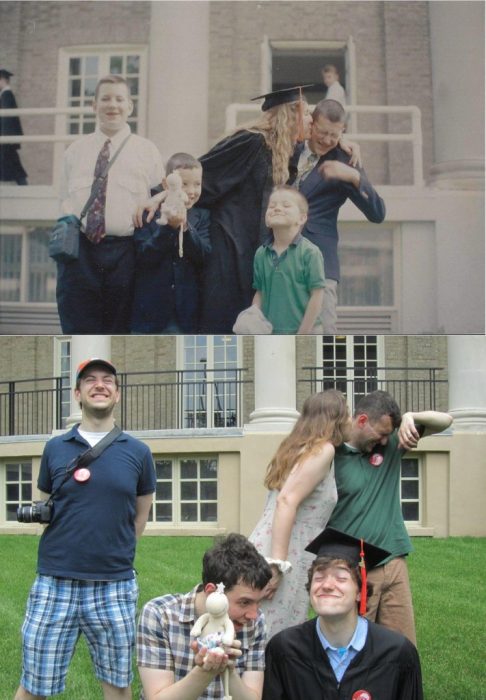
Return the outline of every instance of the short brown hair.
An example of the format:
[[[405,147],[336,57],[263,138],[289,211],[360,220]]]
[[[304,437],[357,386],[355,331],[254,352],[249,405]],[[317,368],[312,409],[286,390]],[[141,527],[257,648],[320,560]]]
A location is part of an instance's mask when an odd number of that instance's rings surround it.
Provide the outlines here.
[[[167,162],[166,167],[166,175],[167,175],[178,169],[191,169],[202,168],[201,163],[193,156],[187,153],[179,152],[172,155]]]
[[[297,200],[299,209],[302,214],[308,214],[309,206],[306,197],[299,191],[294,187],[287,185],[278,185],[272,189],[271,195],[278,192],[282,191],[286,191],[293,194]]]
[[[124,84],[127,89],[128,95],[130,98],[130,89],[128,83],[125,78],[119,75],[109,74],[109,75],[102,77],[98,82],[96,86],[95,93],[95,101],[98,97],[99,93],[99,89],[102,84]]]
[[[317,103],[312,114],[313,121],[316,121],[320,117],[326,118],[333,123],[345,123],[346,115],[344,108],[338,101],[330,99],[323,99]]]

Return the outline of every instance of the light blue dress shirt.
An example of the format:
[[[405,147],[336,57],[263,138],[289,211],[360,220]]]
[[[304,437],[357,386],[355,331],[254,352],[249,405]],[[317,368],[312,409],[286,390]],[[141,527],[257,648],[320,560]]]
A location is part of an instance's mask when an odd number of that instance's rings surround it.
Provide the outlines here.
[[[368,621],[364,618],[359,616],[354,634],[348,645],[342,648],[333,647],[328,641],[320,629],[319,618],[316,618],[316,631],[324,650],[326,652],[335,675],[338,682],[340,682],[348,666],[358,653],[364,646],[366,641],[368,628]]]

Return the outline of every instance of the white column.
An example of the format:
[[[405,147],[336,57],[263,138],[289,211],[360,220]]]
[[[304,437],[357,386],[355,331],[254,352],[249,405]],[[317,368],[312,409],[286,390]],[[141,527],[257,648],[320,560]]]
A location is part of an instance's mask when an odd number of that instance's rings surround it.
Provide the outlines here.
[[[81,421],[81,410],[74,398],[74,391],[76,380],[76,370],[80,363],[91,358],[97,358],[111,361],[111,336],[105,335],[97,335],[87,336],[76,335],[71,338],[71,386],[72,386],[70,415],[67,420],[67,428]]]
[[[209,1],[182,1],[151,2],[151,18],[149,42],[148,115],[148,127],[147,136],[158,146],[165,162],[174,152],[185,151],[197,157],[206,152],[208,145],[209,42]]]
[[[449,413],[455,418],[452,427],[454,432],[486,432],[486,337],[477,335],[453,335],[448,337],[449,398]]]
[[[484,3],[471,1],[435,1],[429,3],[430,35],[433,91],[435,163],[431,169],[432,186],[451,189],[484,189]]]
[[[290,432],[299,414],[296,408],[296,361],[295,340],[294,336],[278,336],[262,335],[254,337],[255,371],[255,409],[250,415],[250,422],[245,427],[245,432],[263,431],[268,432]]]

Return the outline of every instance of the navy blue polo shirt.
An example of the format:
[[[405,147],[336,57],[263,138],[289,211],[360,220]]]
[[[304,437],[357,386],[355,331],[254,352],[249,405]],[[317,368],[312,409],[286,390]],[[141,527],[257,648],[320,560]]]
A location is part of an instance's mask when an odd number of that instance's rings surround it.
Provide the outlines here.
[[[72,477],[62,485],[54,497],[51,522],[44,530],[39,545],[37,570],[39,574],[85,580],[119,580],[132,578],[136,544],[135,525],[136,497],[154,493],[156,483],[154,466],[150,449],[143,443],[123,432],[88,467],[91,476],[87,481],[79,482]],[[79,434],[76,425],[66,434],[52,438],[46,445],[43,453],[37,487],[47,493],[53,492],[63,480],[66,468],[76,456],[87,450],[90,446]]]

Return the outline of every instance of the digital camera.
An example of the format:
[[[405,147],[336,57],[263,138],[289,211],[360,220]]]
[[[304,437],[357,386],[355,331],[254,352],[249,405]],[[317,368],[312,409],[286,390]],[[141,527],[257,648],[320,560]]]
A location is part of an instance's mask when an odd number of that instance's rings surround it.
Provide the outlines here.
[[[48,501],[37,501],[29,506],[19,506],[17,509],[17,521],[24,523],[49,523],[51,520],[51,506]]]

